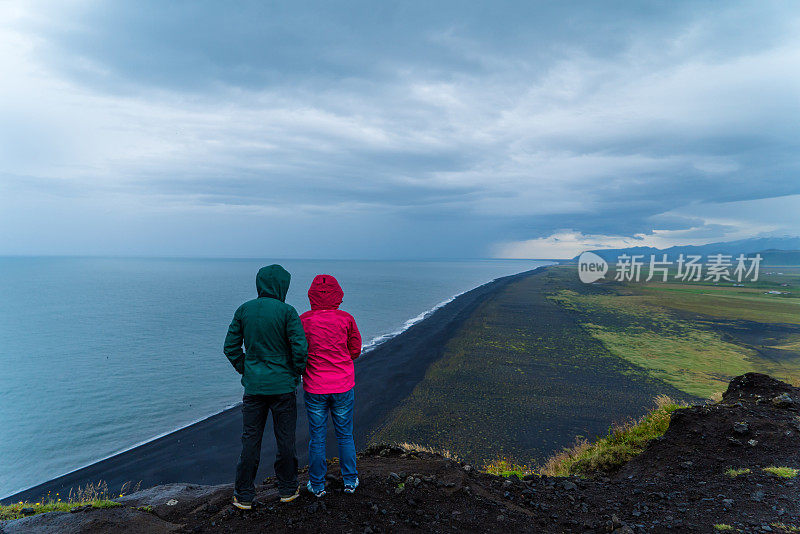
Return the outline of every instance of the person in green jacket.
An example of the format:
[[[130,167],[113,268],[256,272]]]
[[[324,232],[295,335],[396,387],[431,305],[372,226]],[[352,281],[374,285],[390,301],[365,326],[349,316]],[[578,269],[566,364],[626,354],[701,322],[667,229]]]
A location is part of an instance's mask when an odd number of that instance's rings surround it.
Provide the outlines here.
[[[290,502],[299,496],[297,475],[298,465],[295,444],[295,435],[297,412],[295,391],[305,368],[307,357],[307,341],[296,309],[285,302],[291,276],[282,266],[276,264],[259,269],[256,279],[258,297],[243,304],[236,310],[225,340],[224,352],[236,371],[242,375],[241,382],[244,387],[242,412],[243,418],[242,451],[237,467],[233,504],[241,509],[250,509],[255,496],[254,482],[259,464],[262,439],[268,413],[272,412],[274,431],[277,444],[277,456],[274,466],[281,502]]]

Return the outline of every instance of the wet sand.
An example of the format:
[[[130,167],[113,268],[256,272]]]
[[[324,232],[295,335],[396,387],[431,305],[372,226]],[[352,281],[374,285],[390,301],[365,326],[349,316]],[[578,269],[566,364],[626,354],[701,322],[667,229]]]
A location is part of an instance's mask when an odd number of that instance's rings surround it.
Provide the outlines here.
[[[104,480],[114,492],[126,482],[141,483],[142,488],[160,484],[178,482],[204,484],[219,484],[232,482],[240,450],[241,419],[240,407],[238,406],[142,445],[3,499],[3,503],[34,500],[48,493],[67,495],[72,488]],[[392,409],[409,395],[431,364],[442,356],[446,343],[467,317],[483,302],[512,282],[533,273],[539,269],[501,278],[463,294],[400,334],[379,345],[359,359],[356,364],[356,405],[354,428],[357,449],[364,448],[369,437],[381,424]],[[301,466],[307,463],[308,430],[301,388],[298,392],[297,449]],[[275,446],[271,422],[265,431],[258,480],[273,473]],[[329,423],[328,456],[337,456],[335,439]]]

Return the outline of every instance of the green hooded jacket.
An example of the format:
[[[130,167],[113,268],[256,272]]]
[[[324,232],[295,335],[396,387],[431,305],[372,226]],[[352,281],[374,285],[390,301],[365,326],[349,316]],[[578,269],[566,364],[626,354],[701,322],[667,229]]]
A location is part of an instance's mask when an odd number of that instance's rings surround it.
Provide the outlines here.
[[[247,394],[281,394],[295,391],[305,367],[307,358],[307,341],[296,309],[284,302],[290,283],[291,274],[279,265],[270,265],[259,270],[256,279],[258,298],[245,303],[236,310],[225,340],[224,352],[233,366],[242,376],[241,382]]]

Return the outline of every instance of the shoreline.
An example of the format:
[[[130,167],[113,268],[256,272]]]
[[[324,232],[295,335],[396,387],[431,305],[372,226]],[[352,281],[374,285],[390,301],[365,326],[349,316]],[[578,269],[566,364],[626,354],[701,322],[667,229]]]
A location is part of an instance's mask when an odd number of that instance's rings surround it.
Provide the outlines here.
[[[86,465],[0,499],[4,504],[38,498],[50,492],[66,494],[71,489],[104,480],[112,493],[126,482],[136,483],[141,481],[142,488],[169,482],[213,484],[231,482],[239,452],[240,421],[239,402],[220,411],[183,426],[148,439]],[[484,300],[514,281],[543,270],[545,265],[534,269],[495,279],[449,298],[404,323],[403,327],[394,332],[376,337],[367,344],[361,358],[356,361],[356,374],[365,376],[356,380],[357,405],[354,431],[357,448],[364,448],[368,437],[396,404],[402,401],[422,378],[429,365],[441,356],[444,346],[456,328]],[[307,426],[301,391],[298,397],[297,448],[301,465],[306,461]],[[274,451],[271,429],[267,428],[262,453],[262,464],[257,479],[271,474]],[[336,442],[329,428],[328,454],[336,456]],[[387,392],[386,383],[395,385]]]
[[[33,486],[29,486],[16,489],[6,497],[0,497],[0,502],[4,502],[8,499],[44,484],[73,474],[81,470],[155,441],[161,438],[180,431],[192,426],[203,422],[229,410],[233,410],[241,406],[242,402],[238,401],[222,409],[148,438],[91,461]],[[389,333],[376,336],[364,346],[360,359],[377,347],[390,341],[418,323],[426,319],[441,308],[468,292],[496,281],[498,277],[476,287],[456,294],[438,303],[429,309],[404,322],[402,327]]]

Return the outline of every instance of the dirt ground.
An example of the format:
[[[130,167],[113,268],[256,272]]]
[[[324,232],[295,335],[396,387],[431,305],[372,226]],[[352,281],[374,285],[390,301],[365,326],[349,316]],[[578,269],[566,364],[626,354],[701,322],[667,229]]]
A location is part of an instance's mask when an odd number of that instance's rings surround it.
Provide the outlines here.
[[[742,532],[777,532],[800,526],[800,498],[797,478],[781,478],[762,470],[770,466],[800,467],[800,422],[798,418],[799,390],[763,375],[749,374],[733,380],[720,403],[677,411],[667,433],[621,470],[595,479],[530,477],[526,480],[496,477],[479,472],[472,467],[427,453],[409,453],[393,447],[374,447],[364,452],[358,461],[362,484],[356,495],[342,494],[335,461],[330,467],[329,494],[319,501],[307,494],[291,505],[278,505],[269,479],[261,494],[262,505],[248,515],[227,507],[186,524],[184,532],[551,532],[713,532],[727,525]],[[733,478],[725,472],[731,468],[751,470]]]
[[[92,510],[62,516],[81,516],[70,523],[51,513],[6,523],[6,532],[81,532],[282,533],[487,532],[797,532],[800,527],[800,497],[797,477],[783,478],[764,471],[767,466],[800,468],[800,390],[761,374],[750,373],[733,380],[720,403],[677,410],[665,435],[651,442],[645,451],[615,473],[606,473],[590,479],[530,476],[502,478],[480,472],[471,466],[426,452],[409,452],[394,446],[373,446],[358,456],[361,485],[354,495],[343,494],[336,461],[330,463],[327,495],[320,500],[303,491],[299,500],[280,505],[272,478],[258,488],[257,507],[245,513],[230,506],[231,486],[159,486],[124,498],[127,513]],[[733,477],[725,472],[731,468],[751,470]],[[59,530],[46,530],[47,522],[61,521]]]

